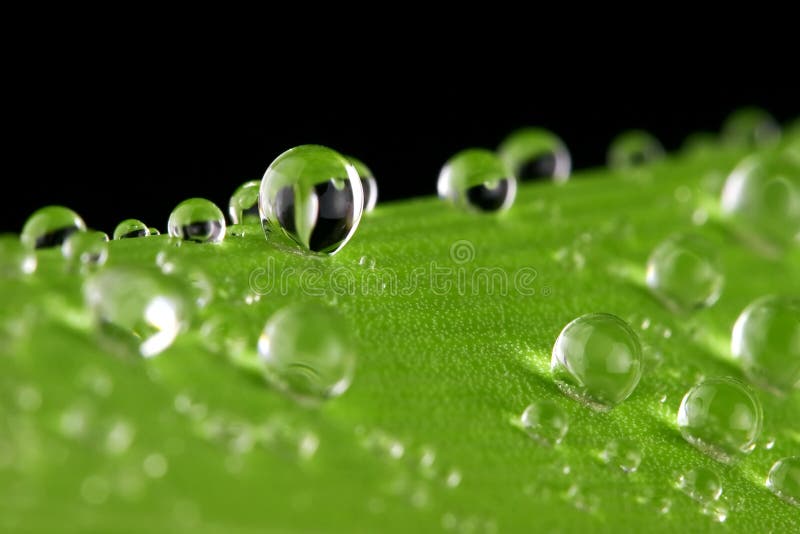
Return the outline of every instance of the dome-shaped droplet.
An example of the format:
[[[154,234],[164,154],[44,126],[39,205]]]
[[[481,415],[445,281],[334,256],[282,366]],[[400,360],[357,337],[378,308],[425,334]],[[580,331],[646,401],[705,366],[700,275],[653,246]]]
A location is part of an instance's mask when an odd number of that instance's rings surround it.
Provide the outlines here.
[[[20,235],[20,239],[25,246],[31,249],[48,248],[62,245],[65,239],[71,234],[77,231],[84,231],[86,227],[84,222],[78,214],[67,208],[60,206],[47,206],[36,211],[27,220]]]
[[[637,470],[642,461],[643,455],[638,445],[634,442],[630,440],[622,438],[612,440],[608,443],[600,454],[601,459],[607,464],[611,465],[618,468],[627,473],[632,473]]]
[[[63,256],[66,260],[70,269],[75,269],[87,272],[95,268],[101,267],[106,263],[108,256],[108,236],[103,232],[90,230],[83,232],[76,232],[69,236],[64,242],[61,248]]]
[[[94,317],[99,337],[109,347],[120,352],[135,351],[145,357],[154,357],[170,346],[187,323],[190,307],[182,290],[172,281],[157,271],[143,268],[123,267],[107,267],[85,280],[83,288],[84,300]]]
[[[607,162],[609,167],[622,170],[634,168],[650,164],[662,158],[665,152],[660,142],[650,133],[640,130],[631,130],[621,134],[612,141],[607,154]]]
[[[566,434],[569,428],[569,420],[565,411],[556,404],[550,401],[537,401],[526,408],[520,418],[520,423],[524,431],[535,440],[541,444],[549,446],[553,446],[559,444]]]
[[[651,254],[647,263],[646,282],[655,295],[672,308],[685,311],[710,306],[716,302],[722,290],[724,279],[717,253],[713,244],[699,235],[681,234],[669,238],[658,245]]]
[[[800,299],[780,296],[767,296],[758,299],[746,307],[739,316],[733,328],[731,340],[731,350],[733,355],[741,361],[744,372],[751,381],[776,393],[787,393],[794,388],[800,388]]]
[[[257,180],[252,180],[244,183],[235,190],[229,201],[229,213],[232,224],[256,224],[260,223],[258,201],[260,182]]]
[[[628,324],[614,315],[602,313],[583,315],[569,323],[561,332],[553,348],[551,366],[554,378],[565,393],[585,402],[595,409],[608,409],[628,398],[640,381],[642,370],[642,350],[638,337]]]
[[[116,227],[113,233],[113,239],[117,240],[121,239],[143,237],[149,236],[150,234],[149,228],[143,222],[136,219],[126,219],[119,223]]]
[[[571,171],[571,156],[566,146],[560,138],[551,132],[540,128],[522,128],[511,133],[500,145],[498,149],[498,154],[514,175],[521,181],[545,179],[552,179],[561,183],[568,179]]]
[[[335,255],[354,234],[362,215],[364,205],[361,181],[356,170],[351,163],[334,150],[318,145],[303,145],[286,151],[274,160],[265,173],[260,186],[259,207],[263,227],[268,241],[279,245],[301,250]]]
[[[157,236],[161,235],[161,233],[157,228],[153,227],[149,227],[148,229],[150,237],[151,236]]]
[[[378,195],[378,189],[377,182],[371,170],[360,160],[349,155],[348,158],[356,170],[361,180],[363,191],[363,197],[364,213],[368,213],[372,211],[377,203]]]
[[[726,377],[707,379],[689,390],[683,398],[677,416],[677,424],[684,438],[688,442],[718,461],[730,463],[740,454],[747,454],[752,451],[760,434],[763,416],[760,402],[753,392],[743,383],[735,379]]]
[[[35,253],[30,249],[24,246],[17,235],[13,234],[0,234],[0,278],[16,278],[23,275],[31,274],[36,270],[37,262]]]
[[[702,467],[697,467],[686,471],[679,476],[677,482],[677,488],[696,501],[702,503],[710,503],[719,499],[723,490],[722,484],[717,474],[712,470]]]
[[[208,200],[201,198],[191,198],[180,203],[171,213],[168,222],[168,231],[170,236],[200,243],[219,243],[224,239],[226,231],[226,223],[222,212],[215,204]]]
[[[779,140],[781,132],[779,124],[769,113],[759,108],[750,107],[740,109],[730,114],[722,126],[721,137],[725,143],[732,146],[747,148],[753,148],[770,144]]]
[[[797,507],[800,507],[800,456],[795,456],[781,459],[776,462],[770,470],[766,482],[766,486],[775,494],[787,502]]]
[[[748,236],[773,246],[784,247],[792,243],[800,232],[800,160],[785,154],[764,154],[748,157],[735,168],[726,180],[722,193],[721,206],[724,213],[736,226],[738,230]]]
[[[347,322],[334,309],[319,305],[295,304],[278,311],[269,319],[258,342],[258,347],[267,379],[280,389],[303,401],[315,401],[338,396],[346,391],[352,380],[356,359],[355,347]]]
[[[437,187],[440,198],[451,202],[459,207],[473,211],[493,212],[507,209],[511,206],[516,195],[517,183],[516,179],[500,158],[489,150],[472,148],[461,151],[448,160],[440,172]]]

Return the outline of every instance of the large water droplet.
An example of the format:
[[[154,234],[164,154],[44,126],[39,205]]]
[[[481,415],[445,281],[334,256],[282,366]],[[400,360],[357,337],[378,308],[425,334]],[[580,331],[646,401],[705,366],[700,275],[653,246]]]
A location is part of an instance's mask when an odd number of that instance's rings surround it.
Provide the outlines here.
[[[85,231],[86,227],[84,222],[78,214],[68,208],[60,206],[47,206],[36,211],[27,219],[20,236],[21,242],[30,249],[46,248],[60,246],[69,235],[77,231]]]
[[[553,402],[547,401],[539,401],[530,405],[525,409],[520,418],[520,422],[524,431],[534,439],[543,445],[552,446],[556,445],[562,441],[569,428],[569,420],[566,412]]]
[[[766,482],[766,486],[775,494],[787,502],[795,506],[800,507],[800,456],[779,459],[770,470]]]
[[[722,193],[721,202],[722,210],[742,234],[771,246],[782,248],[791,244],[800,231],[800,161],[786,154],[755,155],[745,159],[732,171],[725,183]]]
[[[0,278],[15,278],[32,273],[36,270],[37,264],[36,256],[34,252],[22,244],[18,236],[11,234],[2,234],[0,237]]]
[[[671,237],[657,246],[648,258],[646,281],[651,290],[670,307],[685,311],[713,305],[719,297],[724,281],[718,257],[713,245],[702,236],[690,234],[682,234]]]
[[[363,191],[363,209],[364,213],[368,213],[372,211],[377,203],[378,193],[378,189],[377,182],[372,172],[363,162],[356,158],[349,156],[347,157],[356,170],[361,180]]]
[[[69,236],[64,242],[61,249],[63,256],[67,262],[69,268],[73,270],[79,270],[84,273],[103,266],[106,262],[108,257],[108,236],[103,232],[89,230],[85,232],[76,232]]]
[[[476,211],[494,212],[510,208],[516,195],[517,184],[516,179],[499,157],[490,151],[483,149],[467,149],[456,154],[446,162],[439,175],[437,186],[439,196],[461,208]]]
[[[719,499],[723,491],[722,484],[717,474],[712,470],[702,467],[698,467],[682,473],[678,478],[676,487],[696,501],[702,503],[708,503]]]
[[[363,188],[357,172],[351,163],[334,150],[318,145],[303,145],[284,152],[270,164],[261,182],[259,196],[259,207],[263,227],[268,241],[293,249],[329,254],[334,254],[341,249],[354,234],[363,213]]]
[[[191,198],[180,203],[171,213],[168,222],[169,236],[186,240],[204,243],[219,243],[224,239],[226,231],[226,225],[224,217],[220,209],[211,201],[201,198]]]
[[[302,304],[294,304],[275,313],[268,321],[259,340],[258,345],[267,379],[277,387],[302,401],[314,401],[338,396],[346,391],[352,380],[356,359],[355,348],[347,322],[332,308]]]
[[[627,439],[616,439],[609,442],[600,454],[601,459],[607,464],[617,467],[627,473],[632,473],[636,471],[641,463],[643,455],[640,449],[636,443]]]
[[[733,355],[741,361],[745,373],[750,380],[776,393],[787,393],[793,388],[800,388],[800,299],[780,296],[767,296],[758,299],[746,307],[739,316],[733,328],[731,340],[731,350]]]
[[[126,219],[119,223],[116,227],[113,233],[113,239],[117,240],[121,239],[141,237],[145,237],[150,235],[149,227],[141,221],[136,219]]]
[[[726,377],[707,379],[689,390],[683,398],[677,414],[677,424],[683,436],[688,442],[718,461],[730,463],[741,453],[747,454],[752,451],[761,431],[763,417],[761,404],[752,391],[744,384],[736,379]]]
[[[113,349],[122,352],[132,350],[146,357],[153,357],[169,347],[185,326],[190,307],[183,292],[177,285],[159,272],[142,268],[124,267],[105,268],[89,278],[84,282],[83,293],[87,306],[93,313],[101,340]]]
[[[553,348],[551,366],[554,377],[564,392],[587,403],[595,409],[606,410],[628,398],[640,381],[642,370],[642,349],[637,336],[627,323],[614,315],[602,313],[583,315],[569,323],[561,332]]]
[[[515,176],[522,181],[542,179],[553,179],[561,183],[568,179],[571,171],[571,156],[566,146],[558,136],[546,130],[539,128],[523,128],[513,132],[499,145],[498,152],[500,157]]]
[[[229,202],[229,213],[232,224],[258,224],[260,220],[258,208],[258,199],[260,183],[258,180],[252,180],[244,183],[237,188],[232,195]]]
[[[723,124],[721,131],[721,137],[726,144],[733,146],[745,148],[753,148],[774,143],[780,138],[780,127],[776,121],[769,113],[762,109],[753,107],[738,109],[730,114]]]
[[[642,130],[633,130],[624,132],[616,137],[610,145],[607,156],[607,162],[609,167],[622,170],[635,168],[650,164],[662,158],[665,154],[663,146],[652,134]]]

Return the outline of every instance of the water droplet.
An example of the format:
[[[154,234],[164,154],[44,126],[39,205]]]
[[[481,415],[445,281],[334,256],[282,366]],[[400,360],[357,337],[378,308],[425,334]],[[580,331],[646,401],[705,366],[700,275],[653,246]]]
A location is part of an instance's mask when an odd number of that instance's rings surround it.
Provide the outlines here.
[[[513,132],[498,146],[498,153],[509,169],[519,180],[524,181],[543,179],[553,179],[558,182],[563,182],[569,178],[571,170],[571,156],[566,146],[558,136],[546,130],[539,128],[523,128]]]
[[[165,456],[159,453],[152,453],[145,458],[142,465],[145,475],[151,478],[155,479],[163,477],[167,473],[168,467],[168,462]]]
[[[89,424],[89,415],[81,406],[73,406],[61,414],[59,420],[59,428],[62,434],[67,438],[76,439],[84,435],[88,428]]]
[[[458,523],[457,517],[453,514],[448,512],[442,516],[441,523],[442,527],[446,530],[453,530],[457,527]]]
[[[646,283],[654,294],[672,308],[685,311],[711,306],[717,301],[722,290],[724,278],[716,251],[712,243],[699,235],[689,234],[680,234],[669,238],[657,246],[651,254],[647,262]]]
[[[108,257],[108,236],[103,232],[89,230],[84,232],[76,232],[69,236],[64,242],[61,248],[62,254],[66,261],[69,268],[75,270],[79,270],[83,273],[87,273],[105,265]]]
[[[650,164],[664,157],[664,149],[660,142],[648,132],[640,130],[632,130],[623,133],[616,137],[610,145],[607,156],[608,167],[621,170],[634,168]]]
[[[188,261],[181,258],[173,247],[166,247],[160,251],[156,257],[156,263],[160,268],[163,273],[169,275],[179,281],[185,288],[199,308],[204,308],[213,300],[214,294],[214,288],[210,278],[198,267]]]
[[[637,470],[642,460],[643,455],[637,444],[632,441],[625,439],[617,439],[609,442],[599,456],[605,463],[615,466],[627,473],[632,473]]]
[[[688,442],[717,460],[726,463],[732,462],[737,454],[751,452],[760,433],[763,418],[761,405],[758,399],[744,383],[732,378],[710,378],[691,388],[683,398],[677,414],[677,424],[683,436]]]
[[[354,234],[360,221],[364,206],[362,185],[356,170],[351,163],[334,150],[319,145],[303,145],[284,152],[273,161],[265,173],[261,183],[259,207],[263,227],[268,241],[295,250],[334,254],[343,247]]]
[[[726,144],[733,146],[745,148],[753,148],[770,144],[776,142],[780,137],[780,127],[773,117],[763,109],[752,107],[736,110],[726,119],[721,130],[721,137]]]
[[[775,462],[769,472],[766,482],[766,486],[776,495],[785,501],[795,506],[800,507],[800,456],[795,456],[781,459]]]
[[[282,309],[274,314],[267,323],[258,342],[258,347],[267,379],[278,388],[290,394],[299,400],[308,401],[337,397],[346,391],[352,380],[356,360],[355,347],[346,321],[332,308],[302,304],[295,304]]]
[[[230,236],[239,237],[244,237],[251,234],[253,228],[243,224],[232,224],[227,227],[226,235]]]
[[[203,243],[219,243],[224,239],[226,231],[225,219],[220,209],[211,201],[201,198],[191,198],[180,203],[171,213],[168,222],[168,231],[170,236],[185,240]]]
[[[775,447],[776,439],[774,436],[770,436],[765,439],[765,441],[763,446],[765,450],[770,450]]]
[[[674,195],[676,200],[681,203],[686,203],[690,201],[692,197],[692,191],[688,186],[683,185],[675,188]]]
[[[318,436],[312,432],[308,431],[302,433],[298,442],[298,456],[303,460],[309,460],[315,455],[319,447],[320,442]]]
[[[508,209],[512,204],[516,194],[517,184],[516,179],[499,157],[490,151],[483,149],[468,149],[460,152],[449,159],[440,172],[437,185],[439,197],[452,203],[461,208],[476,211],[491,212]]]
[[[41,394],[38,389],[33,386],[27,385],[18,387],[16,398],[18,407],[25,412],[33,412],[39,409],[42,403],[42,399]]]
[[[569,420],[566,412],[553,402],[547,401],[538,401],[528,406],[521,415],[520,420],[523,429],[530,436],[542,444],[548,446],[553,446],[559,444],[567,433],[569,426]]]
[[[105,443],[105,448],[107,452],[113,455],[120,455],[127,451],[133,441],[135,434],[135,429],[129,422],[122,420],[118,420],[113,423],[106,436]]]
[[[585,402],[594,409],[607,410],[629,397],[640,381],[642,370],[642,349],[637,336],[627,323],[614,315],[601,313],[583,315],[569,323],[561,332],[553,348],[551,363],[551,369],[558,384],[565,393]]]
[[[2,234],[0,237],[0,278],[14,278],[32,273],[36,270],[37,264],[36,254],[31,250],[25,247],[17,236],[13,234]]]
[[[791,244],[800,230],[800,161],[786,155],[759,155],[746,158],[732,171],[726,181],[722,192],[721,203],[722,210],[744,236],[768,246],[782,248]]]
[[[190,309],[184,292],[172,281],[159,272],[143,268],[123,267],[112,267],[98,272],[86,280],[83,287],[84,300],[94,316],[100,339],[112,348],[124,352],[132,349],[146,357],[153,357],[169,347],[185,326]]]
[[[116,240],[130,238],[145,237],[150,235],[149,228],[142,221],[135,219],[126,219],[119,223],[116,227],[113,233],[113,239]]]
[[[461,472],[457,469],[452,469],[446,476],[445,481],[445,485],[449,488],[454,488],[460,485],[462,478]]]
[[[89,476],[82,482],[80,490],[81,497],[89,504],[98,505],[104,503],[108,498],[110,491],[109,484],[104,478],[97,476]]]
[[[232,224],[260,224],[260,218],[258,208],[258,201],[260,182],[257,180],[251,180],[242,184],[235,190],[230,199],[229,204],[229,213]]]
[[[373,174],[369,168],[361,161],[353,157],[347,157],[356,170],[360,178],[363,190],[363,212],[368,213],[372,211],[377,203],[378,193],[378,186]]]
[[[671,499],[665,497],[657,500],[657,511],[661,514],[667,514],[671,510],[672,504]]]
[[[20,236],[21,242],[29,249],[49,248],[62,245],[65,239],[75,231],[86,231],[86,225],[79,215],[66,207],[58,206],[47,206],[36,211],[27,219]]]
[[[702,467],[698,467],[689,470],[679,476],[676,484],[679,489],[694,500],[701,503],[713,502],[719,499],[723,491],[722,484],[717,474],[712,470]]]
[[[151,236],[157,236],[161,235],[161,233],[157,228],[153,227],[149,227],[148,229],[150,237]]]
[[[708,220],[709,215],[705,209],[701,208],[697,208],[692,214],[692,223],[697,226],[701,226],[705,224]]]
[[[800,299],[778,296],[767,296],[758,299],[746,307],[739,316],[733,328],[731,339],[731,353],[741,361],[744,372],[750,380],[775,393],[788,393],[793,388],[800,388]]]

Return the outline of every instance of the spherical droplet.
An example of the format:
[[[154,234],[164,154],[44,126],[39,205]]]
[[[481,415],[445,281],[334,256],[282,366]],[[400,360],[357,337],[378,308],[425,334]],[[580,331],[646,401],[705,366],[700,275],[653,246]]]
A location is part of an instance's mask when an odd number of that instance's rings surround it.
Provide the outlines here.
[[[759,108],[750,107],[736,110],[727,118],[722,127],[721,136],[724,142],[728,145],[745,148],[753,148],[772,144],[780,138],[780,127],[776,120],[767,112]]]
[[[62,254],[71,269],[78,269],[83,272],[87,272],[93,269],[101,267],[106,263],[108,256],[108,236],[103,232],[89,230],[85,232],[76,232],[69,236],[64,242],[61,248]]]
[[[741,361],[743,369],[748,378],[759,385],[776,393],[787,393],[793,389],[800,388],[800,299],[780,296],[767,296],[758,299],[745,308],[738,318],[733,328],[731,340],[731,350],[733,355]]]
[[[546,130],[539,128],[523,128],[513,132],[499,145],[498,152],[501,158],[516,177],[521,181],[544,179],[552,179],[561,183],[568,179],[571,171],[571,156],[566,146],[558,136]]]
[[[257,180],[252,180],[244,183],[235,190],[229,201],[229,213],[232,224],[256,224],[260,223],[258,207],[258,201],[260,182]]]
[[[768,474],[766,481],[766,485],[772,492],[785,501],[795,506],[800,507],[800,456],[795,456],[781,459],[774,463]]]
[[[307,304],[294,304],[278,311],[268,321],[258,342],[258,347],[267,379],[277,387],[302,401],[315,401],[339,396],[346,391],[352,380],[356,359],[355,348],[347,322],[332,308]]]
[[[461,208],[473,211],[492,212],[508,209],[512,204],[516,195],[517,183],[516,179],[500,158],[489,150],[473,148],[461,151],[448,160],[440,172],[437,187],[439,197]]]
[[[606,463],[617,467],[628,474],[636,471],[641,463],[643,455],[640,449],[636,443],[627,439],[616,439],[609,442],[601,453],[602,460]]]
[[[334,150],[318,145],[303,145],[284,152],[270,164],[261,182],[259,196],[259,210],[267,240],[278,245],[307,252],[334,254],[341,249],[354,234],[360,221],[364,205],[362,184],[357,172],[351,163]]]
[[[699,235],[682,234],[671,237],[659,244],[651,254],[647,262],[646,283],[656,296],[673,308],[685,311],[711,306],[717,301],[723,286],[724,278],[716,251],[712,243]]]
[[[703,503],[715,501],[719,499],[723,490],[721,482],[717,474],[712,470],[702,467],[698,467],[686,471],[679,476],[677,482],[677,487],[683,492],[696,501]]]
[[[630,169],[650,164],[662,158],[665,152],[660,142],[650,133],[640,130],[633,130],[622,133],[613,140],[609,148],[607,156],[608,167],[621,170]]]
[[[177,336],[185,327],[190,307],[182,290],[172,281],[157,271],[142,268],[124,267],[112,267],[100,271],[86,280],[83,288],[84,300],[94,317],[101,340],[112,348],[122,352],[132,350],[146,357],[156,356],[171,345]]]
[[[116,227],[113,233],[113,239],[117,240],[121,239],[141,237],[145,237],[150,235],[149,228],[142,221],[135,219],[126,219],[119,223]]]
[[[721,207],[727,218],[745,235],[774,247],[783,248],[792,244],[800,231],[800,160],[785,154],[765,154],[748,157],[735,167],[725,182],[721,198]]]
[[[22,244],[18,236],[11,234],[2,234],[0,237],[0,278],[15,278],[32,273],[36,270],[37,264],[36,254],[33,251]]]
[[[363,209],[364,213],[368,213],[372,211],[377,203],[378,193],[378,188],[377,183],[372,172],[363,162],[356,158],[349,156],[347,157],[356,170],[361,180],[363,191]]]
[[[78,214],[68,208],[60,206],[47,206],[36,211],[29,217],[24,226],[20,238],[21,242],[30,249],[48,248],[62,245],[65,239],[71,234],[77,231],[85,231],[86,227],[84,222]]]
[[[718,461],[730,463],[741,453],[747,454],[752,451],[761,431],[763,415],[760,401],[744,383],[732,378],[725,377],[707,379],[689,390],[683,398],[677,414],[677,424],[683,436],[688,442]]]
[[[614,315],[602,313],[594,313],[579,317],[568,324],[561,332],[553,348],[551,363],[551,369],[558,384],[564,392],[585,402],[595,409],[606,410],[627,399],[636,387],[641,377],[642,369],[642,350],[638,337],[628,324]]]
[[[569,427],[569,420],[566,412],[553,402],[547,401],[539,401],[530,405],[525,409],[520,418],[520,422],[524,431],[535,440],[544,445],[553,446],[560,443],[568,431]]]
[[[226,231],[226,223],[222,212],[215,204],[208,200],[200,198],[191,198],[180,203],[171,213],[168,222],[168,231],[170,236],[200,243],[219,243],[224,239]]]
[[[153,227],[149,227],[148,229],[150,237],[151,236],[157,236],[161,235],[161,233],[157,228]]]

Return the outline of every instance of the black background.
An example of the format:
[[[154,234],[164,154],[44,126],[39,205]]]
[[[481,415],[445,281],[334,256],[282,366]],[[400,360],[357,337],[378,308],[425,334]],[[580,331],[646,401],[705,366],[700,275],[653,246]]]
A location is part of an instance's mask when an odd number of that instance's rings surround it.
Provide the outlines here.
[[[6,195],[0,221],[0,230],[18,232],[31,211],[48,204],[64,204],[76,210],[90,226],[111,233],[118,221],[132,216],[164,231],[171,208],[186,197],[201,196],[215,201],[226,213],[230,193],[243,181],[260,178],[271,160],[284,150],[302,143],[320,143],[357,157],[371,167],[379,182],[379,202],[435,193],[436,176],[443,162],[457,150],[471,146],[495,147],[512,128],[528,125],[544,126],[562,136],[572,153],[574,169],[603,165],[608,142],[623,129],[642,128],[654,133],[670,151],[678,148],[686,135],[698,131],[717,131],[728,112],[745,105],[763,106],[783,123],[800,115],[800,101],[794,87],[764,80],[754,89],[722,81],[666,87],[657,80],[608,86],[606,79],[590,78],[542,89],[535,83],[513,84],[499,77],[496,83],[471,84],[469,78],[398,80],[379,86],[361,82],[332,87],[325,79],[278,84],[263,76],[256,81],[228,75],[221,81],[211,73],[174,83],[176,78],[119,74],[107,78],[92,72],[54,73],[58,90],[32,91],[16,106],[18,118],[13,124],[12,158],[20,159],[19,170],[5,178],[20,185],[20,192]]]

